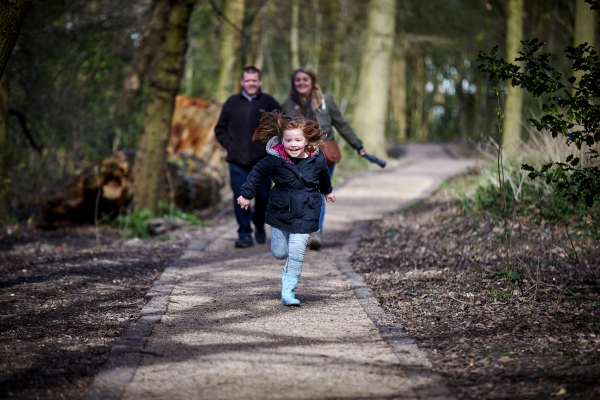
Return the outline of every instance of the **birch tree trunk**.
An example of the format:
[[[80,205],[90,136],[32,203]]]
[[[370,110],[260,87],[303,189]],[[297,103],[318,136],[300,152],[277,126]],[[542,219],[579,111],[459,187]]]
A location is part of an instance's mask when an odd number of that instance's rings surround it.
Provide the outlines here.
[[[299,50],[299,40],[298,36],[299,34],[298,30],[299,20],[299,0],[293,0],[292,5],[292,21],[290,35],[291,66],[291,69],[294,70],[300,67]]]
[[[379,157],[386,157],[385,138],[385,125],[388,107],[389,92],[390,64],[392,49],[394,44],[396,0],[370,0],[369,4],[367,22],[367,35],[361,61],[358,98],[355,108],[353,124],[358,134],[362,139],[367,151]]]
[[[8,215],[8,196],[7,192],[9,184],[7,180],[7,169],[8,165],[7,160],[8,151],[7,147],[8,141],[8,118],[9,112],[8,108],[9,92],[9,83],[8,74],[3,74],[0,78],[0,221],[7,219]]]
[[[591,46],[595,46],[595,18],[596,12],[591,10],[589,5],[583,0],[576,0],[575,10],[574,33],[574,37],[573,46],[577,46],[581,44],[586,43]],[[584,73],[581,70],[574,73],[578,83]]]
[[[21,26],[22,26],[26,12],[31,2],[30,0],[4,0],[0,2],[0,25],[1,29],[0,40],[0,78],[3,73],[17,40]]]
[[[517,147],[521,139],[522,121],[523,98],[524,92],[521,88],[508,85],[508,92],[506,97],[503,123],[502,142],[504,149],[511,151]],[[513,62],[518,56],[518,52],[521,46],[520,42],[523,38],[523,0],[508,0],[506,42],[506,58],[508,62]]]
[[[245,5],[245,0],[225,0],[224,13],[226,20],[223,24],[220,49],[221,67],[217,89],[216,100],[221,103],[224,103],[232,92],[234,82],[236,58],[240,42],[240,34],[243,28],[243,24]]]
[[[401,44],[395,47],[394,56],[391,69],[390,86],[391,114],[396,126],[397,131],[394,136],[395,140],[399,142],[405,142],[407,138],[407,82],[406,75],[407,71],[406,52],[406,40],[402,40]]]
[[[175,0],[170,11],[164,40],[158,51],[153,74],[150,82],[149,98],[147,103],[141,136],[139,141],[134,169],[134,205],[137,210],[148,209],[155,213],[157,209],[159,181],[164,162],[166,145],[169,135],[175,100],[180,84],[187,47],[187,33],[190,17],[196,0]]]

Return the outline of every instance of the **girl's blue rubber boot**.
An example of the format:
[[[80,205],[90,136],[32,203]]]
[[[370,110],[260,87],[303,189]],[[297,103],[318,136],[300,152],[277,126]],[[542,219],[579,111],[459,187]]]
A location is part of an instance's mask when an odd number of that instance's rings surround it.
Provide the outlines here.
[[[294,290],[296,286],[300,276],[282,272],[282,286],[281,301],[282,305],[289,306],[295,306],[300,305],[300,301],[295,298]]]

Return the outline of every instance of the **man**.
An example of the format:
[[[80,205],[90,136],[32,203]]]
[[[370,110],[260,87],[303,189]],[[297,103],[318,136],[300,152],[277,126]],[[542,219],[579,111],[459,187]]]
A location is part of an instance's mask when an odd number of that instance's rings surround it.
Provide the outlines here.
[[[266,240],[265,225],[265,216],[271,184],[270,177],[263,180],[260,184],[256,193],[254,211],[249,208],[245,210],[237,205],[236,200],[241,194],[241,189],[253,167],[263,158],[267,155],[265,144],[259,141],[252,141],[252,137],[259,124],[260,117],[263,113],[281,109],[280,104],[270,95],[261,92],[261,73],[257,68],[250,66],[243,69],[241,79],[242,93],[230,96],[223,106],[219,120],[215,128],[216,138],[227,152],[226,160],[229,166],[231,185],[233,192],[233,203],[238,227],[238,238],[234,246],[238,248],[246,248],[254,245],[252,237],[253,230],[251,224],[255,226],[255,239],[257,243],[264,244]]]

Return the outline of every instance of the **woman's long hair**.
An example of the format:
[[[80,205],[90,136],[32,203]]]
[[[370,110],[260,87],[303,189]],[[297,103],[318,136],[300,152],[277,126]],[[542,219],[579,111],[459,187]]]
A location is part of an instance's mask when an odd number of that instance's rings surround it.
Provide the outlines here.
[[[308,153],[312,153],[318,149],[322,149],[324,140],[326,135],[321,130],[319,124],[315,121],[302,118],[288,116],[282,114],[278,111],[264,112],[260,119],[259,127],[256,129],[252,139],[255,140],[260,140],[264,143],[277,136],[282,138],[285,130],[300,129],[308,142],[306,149]]]
[[[310,98],[311,104],[313,110],[317,110],[321,105],[324,97],[321,89],[318,83],[316,73],[311,69],[307,67],[300,67],[293,71],[291,75],[291,83],[290,96],[300,98],[300,97],[295,88],[295,84],[294,83],[296,75],[300,72],[307,74],[311,78],[312,82],[312,89],[310,94]]]

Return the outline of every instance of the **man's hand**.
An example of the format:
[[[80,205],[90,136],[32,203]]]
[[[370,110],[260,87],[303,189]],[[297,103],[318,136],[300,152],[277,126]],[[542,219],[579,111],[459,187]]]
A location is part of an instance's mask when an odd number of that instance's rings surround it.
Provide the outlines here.
[[[360,156],[364,156],[366,153],[366,149],[365,151],[364,147],[360,147],[362,148],[357,149],[357,151]]]
[[[325,198],[326,202],[335,202],[336,198],[334,192],[333,194],[333,190],[331,193],[325,195]]]
[[[237,199],[237,203],[239,204],[241,208],[247,210],[250,204],[250,200],[247,199],[242,196],[239,196]]]

